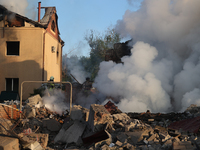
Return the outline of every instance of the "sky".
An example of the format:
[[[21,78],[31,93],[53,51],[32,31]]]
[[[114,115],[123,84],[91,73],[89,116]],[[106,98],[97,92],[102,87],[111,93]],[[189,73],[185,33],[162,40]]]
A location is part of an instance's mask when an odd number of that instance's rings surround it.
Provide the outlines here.
[[[58,25],[60,33],[61,39],[65,42],[65,46],[63,48],[63,54],[76,55],[80,56],[82,55],[89,56],[89,47],[84,39],[84,35],[85,36],[89,30],[94,30],[102,34],[108,27],[115,27],[117,20],[122,19],[125,12],[128,9],[133,11],[138,9],[140,5],[140,0],[134,2],[123,0],[57,0],[59,1],[51,0],[41,0],[41,7],[46,7],[55,6],[57,11],[58,17]],[[37,21],[37,11],[38,1],[32,0],[28,0],[28,5],[26,13],[25,13],[27,17]]]

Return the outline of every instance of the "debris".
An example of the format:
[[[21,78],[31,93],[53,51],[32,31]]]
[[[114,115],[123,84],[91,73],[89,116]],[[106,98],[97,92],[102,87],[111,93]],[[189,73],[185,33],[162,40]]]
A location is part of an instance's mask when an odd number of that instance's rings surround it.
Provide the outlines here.
[[[83,123],[77,120],[75,120],[73,124],[72,124],[66,131],[64,127],[62,128],[61,129],[57,135],[56,136],[54,140],[56,142],[63,142],[68,144],[71,143],[77,143],[79,138],[80,137],[82,136],[84,129],[85,131],[86,124]]]
[[[143,113],[123,113],[110,101],[105,105],[93,104],[90,106],[90,110],[78,105],[74,105],[69,116],[67,112],[60,115],[47,109],[42,103],[42,98],[38,95],[28,98],[24,107],[24,111],[27,117],[17,120],[12,120],[13,124],[9,119],[0,119],[1,125],[1,133],[5,135],[11,135],[17,137],[19,140],[18,145],[20,144],[22,148],[35,149],[90,149],[88,150],[100,149],[104,150],[109,149],[117,149],[121,150],[126,149],[147,149],[151,150],[160,149],[199,149],[200,139],[199,135],[200,121],[199,114],[200,110],[197,105],[192,105],[183,113],[170,113],[166,114],[156,113],[152,113],[148,110]]]
[[[74,105],[72,108],[71,112],[70,117],[72,120],[88,121],[89,115],[89,109],[84,108],[79,105]]]
[[[28,98],[26,102],[26,105],[28,105],[32,107],[36,106],[37,104],[42,103],[42,99],[38,93],[37,95],[35,95],[33,96]],[[39,107],[39,106],[38,105],[38,107]]]
[[[32,133],[32,129],[30,128],[26,129],[24,129],[23,132],[25,135],[31,134]]]
[[[103,146],[104,144],[109,145],[112,143],[112,137],[105,129],[105,133],[106,133],[108,138],[105,139],[95,143],[95,148],[97,149],[99,147]]]
[[[43,150],[42,146],[38,143],[40,142],[35,141],[33,142],[23,146],[24,149],[37,150]]]
[[[1,134],[0,139],[0,149],[3,150],[19,150],[19,140],[16,138],[6,136],[2,136]]]
[[[30,106],[31,105],[26,105],[24,108],[24,113],[27,119],[28,118],[34,118],[36,116],[36,112],[35,108]]]
[[[101,130],[103,131],[99,131],[89,136],[82,139],[85,146],[88,146],[92,144],[106,139],[110,137],[108,136],[107,132],[104,131],[106,130]]]
[[[53,119],[43,119],[42,121],[44,129],[46,126],[47,129],[53,132],[55,131],[59,131],[61,129],[61,125],[57,120]]]
[[[48,134],[36,133],[32,133],[26,136],[30,139],[28,140],[35,141],[39,142],[42,147],[45,148],[47,147],[49,135]]]
[[[7,119],[4,119],[4,118],[0,118],[0,123],[2,126],[0,126],[0,134],[4,134],[4,135],[7,135],[8,134],[7,131],[5,129],[10,130],[13,124],[11,122],[10,120]],[[4,126],[2,127],[2,126]],[[4,127],[4,128],[3,128]]]
[[[118,109],[118,107],[114,105],[115,104],[110,101],[109,101],[103,106],[107,109],[108,113],[109,111],[111,115],[112,114],[122,113],[122,111]]]
[[[104,130],[106,124],[110,124],[113,120],[112,116],[110,114],[103,105],[93,104],[90,107],[89,118],[88,123],[90,126],[93,132]]]
[[[177,129],[175,130],[183,129],[181,130],[188,132],[186,131],[193,133],[197,133],[199,131],[200,125],[200,115],[199,117],[191,118],[175,122],[171,123],[168,128]]]

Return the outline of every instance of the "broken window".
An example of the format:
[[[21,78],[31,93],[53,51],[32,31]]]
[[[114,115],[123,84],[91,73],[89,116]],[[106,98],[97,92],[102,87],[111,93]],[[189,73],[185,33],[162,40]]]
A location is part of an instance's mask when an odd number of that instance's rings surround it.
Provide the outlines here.
[[[6,78],[6,91],[14,91],[18,92],[19,82],[19,78]]]
[[[20,45],[19,41],[9,41],[5,42],[7,43],[7,55],[18,55],[19,57],[19,49]]]
[[[55,24],[54,19],[51,24],[51,30],[55,32]]]

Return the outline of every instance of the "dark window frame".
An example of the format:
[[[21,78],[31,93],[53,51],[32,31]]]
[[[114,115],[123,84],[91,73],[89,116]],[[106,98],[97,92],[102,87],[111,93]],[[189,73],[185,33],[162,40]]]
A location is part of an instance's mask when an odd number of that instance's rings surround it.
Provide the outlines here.
[[[54,33],[55,31],[55,29],[56,25],[54,20],[52,20],[51,25],[51,29]]]
[[[6,55],[8,56],[12,55],[11,56],[13,55],[14,56],[19,56],[20,54],[20,42],[18,41],[6,41]]]
[[[19,90],[19,78],[5,78],[6,85],[5,89],[7,90],[5,91],[14,91],[18,92]]]

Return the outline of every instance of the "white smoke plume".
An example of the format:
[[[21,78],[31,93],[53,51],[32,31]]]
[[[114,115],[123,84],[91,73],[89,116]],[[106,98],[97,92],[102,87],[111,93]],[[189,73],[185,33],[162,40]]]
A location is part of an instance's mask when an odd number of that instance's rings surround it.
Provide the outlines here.
[[[67,110],[69,105],[67,105],[66,100],[64,93],[60,90],[55,89],[52,91],[46,90],[45,92],[45,96],[42,97],[43,103],[47,109],[48,109],[61,115],[61,114]]]
[[[167,112],[173,110],[178,111],[194,103],[199,105],[200,87],[200,23],[199,17],[200,15],[200,0],[144,0],[139,10],[134,12],[127,10],[124,15],[122,20],[117,21],[116,30],[123,36],[131,37],[133,40],[133,47],[131,56],[122,58],[123,64],[116,64],[112,62],[102,62],[100,66],[100,70],[97,78],[96,78],[94,86],[98,88],[100,92],[106,95],[116,97],[122,97],[118,107],[125,111],[145,111],[149,109],[153,112]]]
[[[90,77],[90,74],[87,72],[85,70],[78,57],[76,56],[65,57],[64,55],[63,60],[63,66],[67,66],[67,68],[68,72],[74,76],[81,84],[86,80],[86,77]]]
[[[28,6],[28,4],[27,0],[0,0],[0,4],[7,8],[8,10],[12,11],[21,15],[25,15],[27,6]]]
[[[94,86],[96,86],[103,94],[108,95],[115,97],[119,96],[123,97],[119,105],[120,109],[127,111],[145,111],[149,108],[152,112],[163,111],[167,111],[171,108],[170,102],[170,98],[166,91],[171,91],[171,87],[167,81],[171,74],[167,72],[171,69],[171,63],[166,60],[162,60],[158,62],[154,61],[158,53],[155,47],[151,47],[150,45],[143,42],[137,42],[134,46],[132,50],[132,55],[129,57],[123,57],[122,62],[123,60],[124,64],[116,64],[110,61],[101,63],[99,73],[97,78],[96,78]],[[159,76],[157,70],[158,68],[162,68],[161,73],[167,78],[165,82],[166,86],[162,88],[161,82],[162,76]]]

